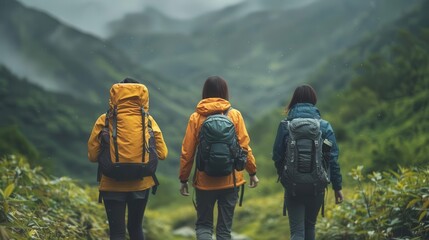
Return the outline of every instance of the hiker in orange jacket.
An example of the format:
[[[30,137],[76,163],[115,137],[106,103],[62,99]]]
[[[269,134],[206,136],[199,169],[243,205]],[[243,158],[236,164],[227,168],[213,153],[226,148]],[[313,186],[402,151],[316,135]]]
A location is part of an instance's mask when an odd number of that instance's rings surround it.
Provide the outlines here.
[[[149,194],[149,189],[155,186],[156,179],[150,176],[142,179],[130,181],[119,181],[102,175],[99,186],[100,196],[103,199],[109,223],[110,239],[125,239],[125,210],[128,206],[128,221],[127,226],[129,234],[131,240],[140,240],[144,239],[142,228],[143,217],[148,200]],[[110,91],[110,108],[112,109],[113,105],[117,105],[118,118],[117,123],[119,160],[130,160],[142,161],[142,132],[137,131],[142,125],[142,119],[141,106],[147,114],[149,107],[149,100],[148,89],[137,81],[130,78],[127,78],[120,83],[113,85]],[[102,114],[95,123],[88,141],[88,157],[91,162],[97,162],[100,151],[100,134],[105,124],[106,114]],[[162,160],[167,157],[168,151],[161,131],[158,125],[152,116],[148,115],[146,121],[150,121],[153,130],[156,146],[156,154],[158,158]],[[113,146],[109,146],[112,158],[115,158],[115,151]],[[113,130],[112,123],[109,131]],[[144,156],[148,158],[149,153]]]
[[[179,177],[181,184],[180,193],[185,196],[189,196],[188,183],[194,161],[194,157],[199,141],[199,132],[202,125],[207,116],[218,113],[226,113],[227,117],[233,122],[239,144],[247,153],[247,161],[245,168],[250,176],[250,188],[256,187],[259,181],[256,175],[256,162],[249,145],[250,139],[241,113],[235,109],[231,109],[231,105],[229,101],[227,82],[219,76],[212,76],[206,80],[203,88],[202,99],[198,104],[194,113],[190,117],[182,145],[182,149],[180,161],[180,172]],[[193,185],[196,192],[196,206],[197,214],[196,229],[197,239],[212,239],[213,231],[213,212],[215,203],[217,200],[218,208],[218,216],[216,228],[216,235],[217,239],[231,239],[231,232],[232,220],[236,203],[238,199],[238,187],[242,185],[246,182],[243,176],[243,171],[235,171],[235,185],[234,182],[234,173],[227,176],[217,177],[209,176],[203,171],[196,170],[193,180]]]

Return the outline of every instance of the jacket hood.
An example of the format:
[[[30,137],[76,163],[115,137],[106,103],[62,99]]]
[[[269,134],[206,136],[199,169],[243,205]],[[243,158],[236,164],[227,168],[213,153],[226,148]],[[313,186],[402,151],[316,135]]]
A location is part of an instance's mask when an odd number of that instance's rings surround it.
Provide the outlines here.
[[[321,117],[321,115],[317,107],[316,108],[313,104],[307,103],[297,103],[291,108],[288,114],[287,119],[292,120],[290,119],[299,118],[313,118],[320,119]]]
[[[147,113],[149,110],[149,93],[147,88],[145,85],[138,83],[116,83],[111,87],[110,92],[110,97],[109,104],[112,109],[114,105],[120,106],[118,105],[131,106],[137,106],[144,107],[144,109]]]
[[[224,99],[220,98],[205,98],[207,99],[203,99],[197,104],[196,111],[196,112],[204,116],[206,116],[217,113],[224,112],[231,107],[231,106],[230,102]]]

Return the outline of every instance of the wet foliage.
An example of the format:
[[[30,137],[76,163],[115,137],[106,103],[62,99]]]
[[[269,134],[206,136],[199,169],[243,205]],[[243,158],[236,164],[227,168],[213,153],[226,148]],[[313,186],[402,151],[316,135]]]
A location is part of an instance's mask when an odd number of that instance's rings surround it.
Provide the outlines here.
[[[1,182],[0,180],[0,239],[14,239],[18,240],[25,239],[101,239],[106,238],[106,234],[107,226],[102,205],[97,204],[95,191],[78,185],[75,181],[66,177],[54,178],[46,175],[40,167],[31,168],[25,158],[12,156],[1,158],[0,163]]]
[[[370,239],[429,239],[429,189],[428,185],[429,177],[429,169],[419,169],[401,168],[397,171],[390,171],[376,172],[366,175],[362,173],[363,166],[359,166],[350,172],[351,177],[356,181],[357,187],[347,195],[348,199],[342,204],[328,209],[326,214],[326,218],[319,219],[318,228],[318,239],[328,239],[332,240],[343,239],[369,240]]]

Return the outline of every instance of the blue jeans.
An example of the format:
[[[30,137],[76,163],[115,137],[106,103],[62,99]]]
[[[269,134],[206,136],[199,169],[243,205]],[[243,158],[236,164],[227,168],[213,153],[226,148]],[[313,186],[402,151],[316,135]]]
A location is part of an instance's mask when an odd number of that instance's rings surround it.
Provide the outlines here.
[[[197,240],[212,240],[213,230],[213,213],[216,200],[218,207],[218,217],[216,227],[216,240],[231,240],[231,231],[234,212],[238,197],[238,192],[231,188],[232,189],[212,190],[200,190],[196,189],[196,197],[197,213],[196,230]]]
[[[312,195],[306,196],[293,197],[287,194],[286,201],[286,205],[288,213],[289,221],[291,236],[291,240],[315,240],[315,226],[318,214],[324,199],[324,194],[319,194],[316,196]]]

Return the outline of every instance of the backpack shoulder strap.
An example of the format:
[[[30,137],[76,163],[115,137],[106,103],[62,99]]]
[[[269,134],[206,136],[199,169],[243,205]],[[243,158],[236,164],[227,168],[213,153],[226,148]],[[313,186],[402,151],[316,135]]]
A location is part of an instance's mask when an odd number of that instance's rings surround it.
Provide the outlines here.
[[[145,134],[146,129],[145,122],[145,118],[147,117],[147,113],[145,112],[144,107],[141,107],[142,126],[142,141],[143,139],[142,148],[142,162],[144,162],[145,158],[146,148],[147,150],[146,139],[146,132]],[[148,120],[149,122],[149,119]]]
[[[224,114],[222,115],[228,116],[228,115],[230,111],[231,110],[234,108],[230,107],[222,113]]]
[[[117,135],[117,116],[118,112],[117,105],[114,105],[113,114],[113,128],[112,135],[114,146],[115,152],[115,156],[116,162],[119,162],[119,154],[118,150]]]
[[[107,127],[108,129],[109,125],[109,116],[110,112],[108,109],[107,112],[105,114],[105,123],[104,127]]]
[[[295,140],[292,134],[291,133],[290,124],[291,126],[290,122],[292,121],[288,120],[286,122],[286,128],[288,132],[288,138],[292,139],[290,140],[293,141]]]
[[[108,109],[107,112],[105,114],[105,123],[103,127],[103,129],[107,130],[108,133],[109,131],[109,116],[110,112]],[[102,175],[100,166],[98,163],[97,174],[97,182],[100,182],[101,180]],[[99,197],[99,201],[101,204],[101,194]],[[101,136],[101,131],[99,137],[100,138]]]

